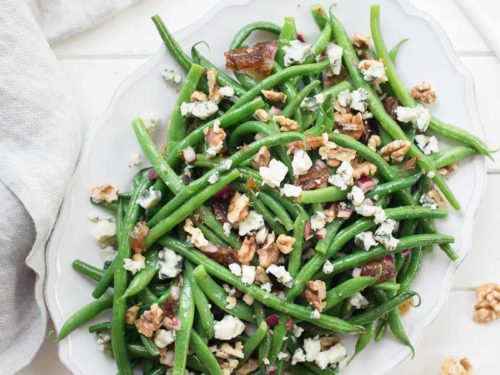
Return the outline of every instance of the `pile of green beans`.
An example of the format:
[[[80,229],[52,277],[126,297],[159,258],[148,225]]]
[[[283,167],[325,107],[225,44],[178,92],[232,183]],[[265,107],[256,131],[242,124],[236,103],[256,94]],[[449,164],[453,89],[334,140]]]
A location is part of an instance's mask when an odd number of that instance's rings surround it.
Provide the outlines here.
[[[320,5],[312,5],[311,13],[320,30],[303,59],[286,67],[288,49],[302,38],[294,17],[286,17],[282,25],[260,20],[241,27],[227,48],[242,54],[253,53],[247,39],[257,31],[276,43],[272,73],[262,78],[248,70],[228,72],[200,53],[197,42],[188,56],[158,15],[151,18],[167,48],[186,75],[170,114],[165,150],[160,151],[141,117],[132,121],[133,134],[151,166],[134,174],[129,191],[119,193],[114,201],[91,202],[113,216],[116,223],[116,257],[101,268],[76,259],[71,267],[94,284],[93,300],[74,313],[50,340],[59,341],[86,324],[89,332],[110,339],[107,351],[115,360],[119,374],[133,374],[139,366],[146,375],[166,373],[167,353],[173,353],[169,372],[182,375],[188,370],[198,374],[222,375],[229,364],[234,372],[251,365],[254,374],[282,373],[339,374],[338,362],[321,369],[315,360],[291,364],[290,358],[304,347],[305,340],[330,335],[358,335],[354,352],[347,355],[349,363],[373,341],[380,342],[388,328],[401,343],[414,350],[397,308],[405,301],[426,298],[411,287],[425,268],[425,255],[438,245],[452,261],[459,257],[452,247],[453,237],[438,232],[435,221],[448,217],[447,209],[420,204],[435,185],[454,209],[461,207],[438,170],[478,154],[492,157],[484,141],[433,116],[428,127],[431,132],[459,143],[426,156],[413,141],[415,132],[392,118],[383,107],[382,95],[394,95],[404,107],[413,107],[418,104],[397,74],[395,59],[406,38],[388,51],[382,37],[379,5],[371,8],[370,23],[374,49],[370,51],[383,61],[388,82],[375,88],[358,69],[359,56],[340,21]],[[400,163],[388,161],[368,141],[368,137],[355,137],[336,123],[339,113],[358,115],[357,109],[340,109],[339,96],[359,88],[368,92],[367,109],[374,117],[363,124],[375,123],[383,147],[395,140],[409,141],[408,151]],[[216,103],[218,110],[211,117],[189,119],[180,108],[194,97],[212,96],[214,87],[231,89],[235,94]],[[326,83],[331,73],[327,50],[334,43],[342,48],[342,69],[334,85]],[[347,189],[334,182],[351,168],[368,163],[370,171],[346,177]],[[223,132],[222,145],[215,154],[209,152],[210,132]],[[278,110],[262,91],[269,90],[284,94]],[[155,308],[167,315],[151,331],[144,330],[144,322],[152,326]],[[155,206],[145,208],[144,200],[153,189],[162,197]],[[354,153],[356,159],[330,156],[332,150]],[[111,310],[111,320],[93,321],[105,310]],[[229,213],[243,203],[238,220],[229,219]],[[176,338],[165,347],[161,329]],[[234,350],[229,359],[220,350],[226,343]],[[372,233],[375,243],[367,247],[362,239]],[[297,156],[300,148],[305,154],[306,171]],[[216,87],[209,77],[208,70],[216,72]],[[236,322],[234,327],[222,326],[226,318]],[[374,217],[364,213],[378,205]],[[290,131],[280,122],[284,119],[293,127]],[[269,169],[271,162],[279,164],[280,170]],[[395,229],[390,234],[382,231],[386,226]],[[184,160],[186,154],[195,155],[195,160]],[[139,269],[124,268],[130,262]],[[416,166],[411,167],[409,158],[415,158]],[[393,244],[384,243],[391,236]]]

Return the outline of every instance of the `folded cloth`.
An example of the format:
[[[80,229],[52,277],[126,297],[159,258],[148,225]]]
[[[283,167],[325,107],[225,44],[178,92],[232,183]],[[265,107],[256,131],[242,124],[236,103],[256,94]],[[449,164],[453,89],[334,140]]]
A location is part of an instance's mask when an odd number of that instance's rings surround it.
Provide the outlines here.
[[[478,32],[499,59],[500,59],[500,39],[498,36],[498,15],[500,12],[500,3],[496,0],[457,0],[457,3],[463,11],[465,15],[474,26]]]
[[[45,246],[58,213],[66,183],[73,172],[80,148],[80,124],[77,111],[68,89],[63,81],[58,62],[26,4],[18,0],[1,0],[0,5],[0,90],[0,200],[2,207],[0,218],[0,249],[2,258],[0,272],[0,373],[12,374],[30,362],[44,339],[47,319],[43,295],[43,286],[45,275]]]
[[[32,13],[38,22],[43,33],[49,42],[52,42],[72,35],[94,26],[111,17],[112,15],[137,1],[138,0],[25,0],[29,6]]]

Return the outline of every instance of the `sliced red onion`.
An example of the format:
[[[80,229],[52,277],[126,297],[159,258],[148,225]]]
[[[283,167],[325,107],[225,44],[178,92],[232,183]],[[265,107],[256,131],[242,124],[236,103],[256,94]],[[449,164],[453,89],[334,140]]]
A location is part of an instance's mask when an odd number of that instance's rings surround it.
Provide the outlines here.
[[[277,369],[275,368],[277,367],[270,367],[267,371],[267,375],[274,375]]]
[[[337,218],[342,219],[348,219],[351,217],[353,213],[353,209],[350,208],[344,205],[338,205],[336,213]]]
[[[391,255],[388,255],[384,256],[384,262],[388,263],[389,264],[394,264],[394,259]]]
[[[279,107],[273,105],[269,111],[269,114],[272,115],[276,115],[280,114],[282,109]]]
[[[233,191],[230,185],[226,185],[219,191],[215,194],[214,193],[214,198],[217,199],[222,200],[227,198],[229,194]]]
[[[158,178],[158,174],[156,170],[153,168],[151,168],[148,173],[148,179],[152,181],[157,179]]]
[[[305,42],[305,39],[304,34],[300,33],[297,33],[297,40],[298,40],[303,43]]]
[[[327,234],[326,228],[323,228],[319,230],[315,233],[315,238],[319,240],[324,240],[326,238],[326,234]]]
[[[405,257],[410,255],[411,253],[411,249],[406,249],[402,251],[401,254],[401,255]]]
[[[311,222],[310,224],[309,220],[305,225],[304,234],[304,238],[307,240],[311,238],[312,238]]]
[[[367,192],[374,189],[377,184],[378,184],[378,180],[370,177],[364,176],[362,176],[356,183],[359,188],[363,190],[363,192]]]
[[[279,323],[279,316],[276,314],[272,314],[274,315],[271,315],[266,318],[266,322],[271,329]]]

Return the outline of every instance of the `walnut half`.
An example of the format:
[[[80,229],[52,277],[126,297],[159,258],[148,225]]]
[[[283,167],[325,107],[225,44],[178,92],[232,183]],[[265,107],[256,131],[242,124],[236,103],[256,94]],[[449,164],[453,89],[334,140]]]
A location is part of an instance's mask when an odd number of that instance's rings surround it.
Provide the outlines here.
[[[401,162],[404,158],[408,151],[411,145],[409,141],[405,140],[395,140],[383,147],[380,151],[380,155],[387,161],[391,160],[394,162]]]
[[[477,301],[473,317],[474,321],[481,323],[486,323],[494,320],[500,317],[500,284],[488,283],[475,289]]]
[[[460,359],[458,362],[452,357],[449,357],[442,365],[440,371],[440,375],[473,375],[473,369],[469,359],[465,357]]]
[[[325,308],[326,304],[326,285],[324,281],[318,280],[314,280],[306,282],[306,288],[304,294],[306,299],[312,307],[321,312]]]
[[[435,101],[436,99],[436,95],[435,91],[431,88],[431,85],[427,82],[422,82],[424,83],[414,86],[411,90],[411,95],[416,99],[426,103],[431,103]]]

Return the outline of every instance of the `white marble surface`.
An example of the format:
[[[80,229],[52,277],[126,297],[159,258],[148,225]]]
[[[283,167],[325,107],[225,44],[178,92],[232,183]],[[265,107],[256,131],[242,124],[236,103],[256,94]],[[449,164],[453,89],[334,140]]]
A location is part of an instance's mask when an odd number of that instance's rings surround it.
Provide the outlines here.
[[[488,185],[475,221],[471,255],[466,260],[458,272],[449,298],[441,314],[426,332],[421,342],[417,345],[415,358],[399,365],[390,375],[417,375],[438,374],[440,365],[445,358],[451,355],[458,357],[465,356],[469,357],[479,375],[500,375],[499,351],[500,321],[484,325],[478,325],[471,320],[475,298],[472,287],[488,282],[500,282],[500,247],[496,237],[498,219],[496,215],[500,210],[500,164],[488,163]],[[96,115],[105,108],[117,84],[147,58],[161,43],[149,18],[153,14],[160,14],[173,31],[194,22],[219,0],[192,0],[188,2],[177,0],[143,0],[97,28],[56,44],[54,48],[80,107],[81,115],[85,130]],[[474,75],[479,109],[489,144],[495,147],[500,146],[500,63],[461,12],[453,0],[410,0],[419,8],[433,15],[445,28],[462,60]],[[31,365],[19,373],[23,375],[70,374],[58,360],[56,345],[45,343]],[[500,1],[493,9],[500,22]],[[310,5],[305,0],[300,3]]]

